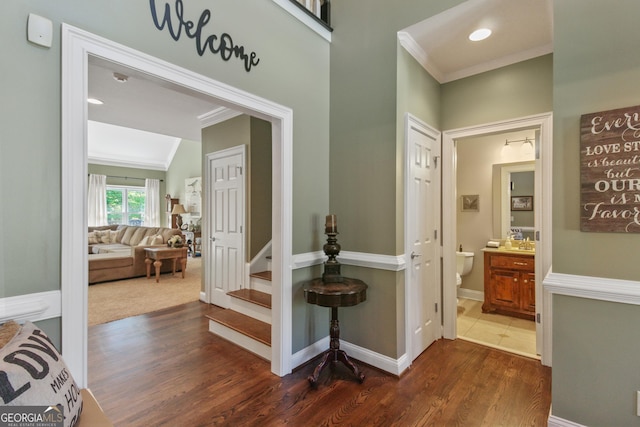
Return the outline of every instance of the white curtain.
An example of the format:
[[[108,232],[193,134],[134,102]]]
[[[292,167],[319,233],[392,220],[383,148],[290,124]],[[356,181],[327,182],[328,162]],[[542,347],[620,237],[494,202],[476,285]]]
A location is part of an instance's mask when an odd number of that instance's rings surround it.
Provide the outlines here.
[[[144,222],[145,226],[154,227],[160,227],[160,181],[157,179],[146,179],[145,182],[146,196],[145,205]]]
[[[89,178],[88,195],[88,226],[100,226],[107,225],[106,186],[106,175],[102,175],[90,174]]]

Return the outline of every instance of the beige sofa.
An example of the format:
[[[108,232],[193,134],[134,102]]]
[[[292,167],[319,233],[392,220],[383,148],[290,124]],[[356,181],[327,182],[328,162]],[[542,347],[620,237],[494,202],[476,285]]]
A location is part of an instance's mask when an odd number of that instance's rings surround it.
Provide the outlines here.
[[[166,245],[168,239],[175,235],[182,235],[181,230],[162,227],[151,227],[120,225],[101,227],[90,227],[88,236],[89,262],[89,284],[138,277],[146,275],[145,253],[144,249],[148,247]],[[172,263],[164,263],[160,272],[172,272]],[[178,270],[181,268],[178,262]]]

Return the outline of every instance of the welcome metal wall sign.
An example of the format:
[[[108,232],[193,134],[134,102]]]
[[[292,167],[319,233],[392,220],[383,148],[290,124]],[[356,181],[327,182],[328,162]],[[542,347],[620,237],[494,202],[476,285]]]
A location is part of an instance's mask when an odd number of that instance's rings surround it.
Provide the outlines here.
[[[182,0],[176,0],[173,10],[169,3],[164,2],[164,7],[162,8],[162,17],[159,18],[158,11],[155,0],[150,0],[150,8],[153,21],[155,26],[158,30],[163,31],[165,27],[175,41],[180,39],[182,34],[191,39],[195,39],[196,49],[197,53],[202,56],[207,52],[219,55],[223,60],[228,61],[234,57],[242,62],[246,71],[249,72],[255,66],[259,64],[260,60],[255,52],[246,53],[244,46],[235,44],[232,37],[226,32],[219,35],[214,34],[204,35],[204,29],[210,21],[212,15],[210,9],[205,9],[196,22],[185,18]]]
[[[588,114],[581,116],[581,230],[592,232],[611,232],[640,233],[640,106],[630,107]]]

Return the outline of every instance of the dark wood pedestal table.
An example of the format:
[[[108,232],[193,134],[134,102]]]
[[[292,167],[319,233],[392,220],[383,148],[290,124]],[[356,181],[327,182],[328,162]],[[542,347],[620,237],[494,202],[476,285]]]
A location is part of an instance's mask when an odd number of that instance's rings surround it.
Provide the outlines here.
[[[364,380],[365,376],[354,363],[350,360],[345,351],[340,350],[339,335],[338,308],[354,306],[366,300],[366,293],[367,285],[361,280],[343,277],[339,277],[338,281],[325,281],[321,278],[315,279],[303,285],[305,298],[308,303],[331,308],[330,339],[330,347],[325,353],[320,363],[315,369],[312,375],[308,377],[309,384],[315,386],[322,371],[329,363],[335,364],[340,361],[349,368],[355,375],[361,384]]]

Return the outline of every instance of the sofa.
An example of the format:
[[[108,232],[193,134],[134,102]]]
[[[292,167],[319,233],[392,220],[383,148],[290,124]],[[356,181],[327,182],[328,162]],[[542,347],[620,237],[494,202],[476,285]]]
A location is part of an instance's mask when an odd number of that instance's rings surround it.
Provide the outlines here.
[[[180,230],[171,228],[122,225],[114,225],[99,227],[89,227],[88,233],[89,269],[88,267],[89,284],[138,277],[146,275],[145,248],[149,247],[166,245],[168,240],[175,235],[179,235],[184,239]],[[161,273],[172,272],[172,267],[171,263],[163,263]],[[178,262],[178,270],[182,269]]]

